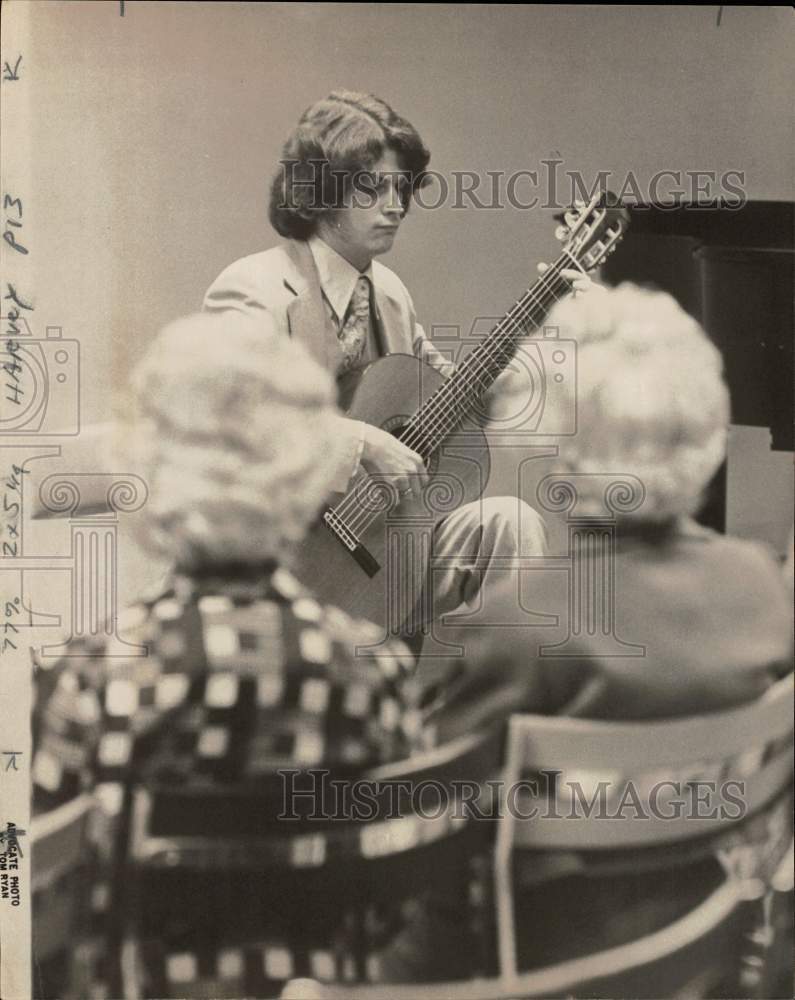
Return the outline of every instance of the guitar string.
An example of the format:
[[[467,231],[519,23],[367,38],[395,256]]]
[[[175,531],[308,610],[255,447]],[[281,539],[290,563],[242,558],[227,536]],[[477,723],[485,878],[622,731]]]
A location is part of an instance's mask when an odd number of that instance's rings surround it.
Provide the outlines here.
[[[467,371],[468,375],[490,374],[490,367],[496,359],[502,361],[504,366],[506,359],[502,356],[507,347],[512,355],[516,348],[514,336],[518,329],[519,336],[527,335],[527,331],[522,328],[525,322],[529,317],[537,328],[544,318],[537,320],[531,314],[536,305],[544,307],[542,302],[536,303],[532,301],[533,296],[540,288],[545,278],[561,278],[561,271],[568,265],[586,276],[588,272],[571,252],[568,247],[564,247],[558,260],[548,268],[532,288],[527,290],[499,322],[492,332],[498,334],[492,343],[484,350],[482,358],[477,350],[462,364],[461,368],[465,368],[473,356],[476,362]],[[415,414],[409,422],[409,427],[425,408],[436,405],[447,389],[454,395],[458,390],[453,388],[451,378],[424,403],[419,413]],[[454,425],[443,429],[444,419],[451,411],[440,412],[441,419],[429,425],[435,434],[442,427],[444,432],[439,440],[427,442],[429,456],[433,453]],[[415,445],[422,443],[422,436],[429,427],[423,428],[420,423],[403,439],[404,443]],[[470,385],[465,387],[465,391],[481,389],[479,379],[475,378],[474,382],[470,381]],[[567,293],[571,290],[572,282],[564,278],[562,284]],[[514,330],[508,330],[508,323],[514,324]],[[560,301],[550,289],[549,290],[556,302]],[[525,309],[524,315],[519,315]],[[524,303],[526,297],[529,301]],[[491,350],[492,356],[488,357]]]
[[[540,295],[549,293],[556,302],[560,300],[553,290],[555,281],[561,278],[560,272],[572,259],[565,252],[514,305],[495,328],[497,336],[466,371],[464,383],[464,395],[480,390],[480,375],[491,373],[495,361],[504,360],[506,350],[514,351],[516,346],[515,335],[526,336],[527,332],[523,327],[529,318],[537,327],[543,319],[543,313],[539,320],[532,314],[539,306],[546,311]],[[464,415],[461,411],[460,386],[452,387],[452,379],[445,382],[423,406],[422,410],[431,413],[431,418],[419,423],[402,441],[410,447],[425,443],[430,458],[453,425],[445,426],[448,418],[453,415],[456,423]],[[343,522],[343,526],[352,532],[358,532],[369,517],[367,528],[383,512],[360,507],[357,485],[331,513]],[[355,505],[360,508],[356,516],[348,521],[348,515]],[[443,429],[442,439],[435,441],[433,436]]]
[[[515,334],[526,335],[522,325],[528,318],[536,322],[532,314],[534,309],[544,303],[532,301],[522,302],[526,296],[531,295],[531,290],[517,302],[501,321],[492,333],[499,331],[498,335],[481,355],[472,354],[459,368],[459,372],[465,371],[470,384],[465,384],[465,391],[477,390],[480,386],[477,376],[484,373],[490,373],[490,365],[496,360],[502,360],[506,348],[514,351],[516,344],[513,338]],[[443,425],[437,417],[444,417],[455,411],[453,405],[433,414],[431,421],[414,428],[412,433],[404,438],[404,443],[420,444],[423,433],[433,432]],[[444,397],[459,392],[459,387],[453,385],[454,376],[441,386],[438,391],[423,404],[423,410],[434,407],[439,408],[439,404],[447,402]],[[560,276],[559,272],[551,276],[550,286]],[[550,274],[551,268],[544,274],[542,281]],[[551,288],[546,288],[553,296],[558,301]],[[465,367],[474,359],[470,367]],[[561,265],[560,260],[555,266]],[[533,288],[538,288],[539,282]]]
[[[420,425],[403,440],[410,446],[425,443],[429,458],[452,428],[464,415],[461,411],[462,401],[453,394],[453,399],[449,401],[445,398],[445,389],[450,396],[450,382],[446,382],[424,405],[432,403],[437,412],[429,425],[424,428]],[[532,315],[533,309],[542,303],[522,303],[523,296],[498,325],[503,328],[484,356],[477,359],[475,363],[467,372],[468,376],[490,372],[489,363],[493,363],[508,346],[512,353],[516,346],[512,338],[517,332],[520,336],[527,334],[522,325],[529,318],[537,325],[543,318],[537,322]],[[358,496],[358,483],[346,499],[332,512],[336,517],[342,520],[342,526],[355,534],[366,530],[383,512],[362,506]],[[470,379],[470,384],[465,387],[468,392],[479,390],[479,382],[476,377],[474,382]],[[359,510],[352,518],[348,519],[349,510],[358,504]],[[553,277],[559,278],[564,261],[557,261],[558,271]],[[550,293],[556,302],[560,300],[551,287],[544,290]],[[442,434],[438,441],[427,435],[436,434],[441,430]],[[445,423],[451,415],[454,419],[451,424]],[[520,303],[523,307],[516,311]],[[543,277],[550,273],[551,267]],[[427,441],[422,442],[423,435]],[[536,282],[535,289],[540,287]]]
[[[426,418],[423,426],[420,422],[403,440],[408,446],[414,447],[421,455],[426,463],[449,431],[460,420],[464,407],[459,383],[459,387],[452,400],[448,399],[449,393],[438,391],[434,399],[426,401],[431,404],[431,419]],[[376,517],[382,512],[361,504],[359,492],[363,483],[369,478],[366,474],[359,479],[350,495],[334,511],[337,517],[344,519],[348,529],[359,530],[369,515]],[[463,385],[465,394],[470,395],[477,386],[478,367],[474,366],[465,375]],[[359,507],[354,517],[350,517],[351,509],[355,506]],[[504,344],[499,348],[504,354]],[[473,384],[473,373],[476,379]]]
[[[501,369],[510,361],[517,347],[516,332],[520,337],[528,335],[524,326],[527,319],[531,319],[537,328],[543,318],[537,322],[530,307],[528,315],[523,316],[513,315],[513,311],[498,324],[504,328],[481,355],[472,354],[461,366],[469,381],[460,397],[473,393],[479,394],[487,390],[491,382],[484,386],[480,379],[481,375],[494,376],[494,363],[499,362]],[[419,437],[411,439],[419,444],[426,433],[437,434],[440,428],[445,434],[452,428],[438,422],[436,424],[418,425],[417,430]],[[427,443],[431,452],[435,450],[441,442],[432,436]],[[456,400],[452,400],[453,414],[458,420],[466,414],[455,412]],[[560,301],[550,287],[549,292],[556,301]],[[473,363],[467,368],[467,363],[473,359]],[[447,416],[450,411],[445,411],[442,415]]]
[[[407,444],[415,448],[427,466],[431,457],[454,427],[460,423],[467,411],[465,400],[457,396],[442,407],[437,407],[438,415],[433,423],[417,429],[415,436],[410,436],[405,439]],[[334,513],[343,519],[346,526],[352,531],[358,533],[365,530],[383,511],[361,503],[360,491],[364,482],[369,478],[366,474],[357,483],[348,503],[340,506]],[[479,390],[476,382],[468,386],[470,399]],[[446,403],[443,399],[436,399],[436,403]],[[505,358],[510,359],[510,353]],[[355,507],[355,512],[350,516]]]
[[[502,329],[481,355],[473,353],[458,370],[464,373],[463,390],[451,387],[449,380],[439,391],[439,398],[451,395],[450,405],[445,410],[435,403],[438,413],[432,415],[430,420],[419,421],[410,434],[401,440],[413,447],[425,444],[430,454],[437,449],[443,438],[438,438],[439,430],[444,437],[452,428],[445,419],[452,415],[457,423],[465,415],[464,406],[472,401],[470,397],[474,394],[479,395],[489,387],[481,381],[482,374],[491,377],[494,373],[495,362],[501,363],[501,368],[510,361],[517,347],[516,334],[526,337],[525,323],[529,317],[537,327],[540,322],[532,314],[534,306],[530,306],[526,315],[520,315],[522,309],[515,313],[513,309],[499,324]],[[560,301],[550,287],[549,292],[555,300]]]
[[[509,346],[512,352],[516,345],[512,337],[526,335],[523,325],[529,317],[537,326],[543,318],[536,320],[532,310],[545,306],[538,296],[540,292],[550,293],[556,302],[560,300],[553,290],[554,281],[561,278],[560,272],[567,263],[564,253],[515,304],[494,330],[502,328],[495,339],[467,372],[468,376],[481,374],[489,371],[489,364]],[[461,402],[454,396],[456,391],[449,380],[423,406],[437,409],[426,428],[418,427],[403,440],[409,446],[419,444],[423,435],[437,432],[444,427],[446,419],[452,415],[457,423],[461,416],[460,410]],[[349,494],[332,512],[352,534],[365,529],[384,512],[361,506],[357,484]],[[432,443],[429,449],[429,458],[449,431],[447,426],[439,442]],[[477,390],[479,383],[470,381],[466,391]],[[359,509],[353,518],[347,519],[350,510],[358,505]],[[452,393],[454,398],[450,401],[445,397]]]

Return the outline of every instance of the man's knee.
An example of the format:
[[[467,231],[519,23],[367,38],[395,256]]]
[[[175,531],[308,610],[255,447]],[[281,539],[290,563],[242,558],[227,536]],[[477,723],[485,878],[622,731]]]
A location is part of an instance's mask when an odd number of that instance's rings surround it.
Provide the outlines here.
[[[492,534],[504,544],[514,549],[514,553],[526,556],[543,555],[547,550],[547,533],[544,521],[539,513],[519,498],[507,496],[500,496],[482,499],[481,516],[485,534]]]

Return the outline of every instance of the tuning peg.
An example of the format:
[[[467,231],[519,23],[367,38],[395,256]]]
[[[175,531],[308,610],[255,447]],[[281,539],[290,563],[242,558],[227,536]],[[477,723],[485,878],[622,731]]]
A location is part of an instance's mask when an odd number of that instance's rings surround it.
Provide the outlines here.
[[[565,242],[568,238],[570,233],[570,229],[565,225],[561,225],[556,228],[555,233],[555,238],[561,242]]]
[[[564,213],[564,218],[567,225],[571,228],[577,223],[578,219],[578,213],[572,210],[570,210]]]

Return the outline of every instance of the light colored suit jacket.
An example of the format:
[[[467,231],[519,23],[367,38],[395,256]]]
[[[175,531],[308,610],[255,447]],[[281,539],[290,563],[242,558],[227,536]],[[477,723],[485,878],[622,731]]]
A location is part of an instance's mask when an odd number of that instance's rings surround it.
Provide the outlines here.
[[[269,315],[279,333],[291,336],[300,341],[324,368],[334,374],[341,359],[337,344],[328,337],[320,280],[310,248],[305,241],[288,241],[282,245],[243,258],[229,265],[211,285],[204,298],[204,309],[210,311],[236,309],[254,317],[263,312]],[[437,367],[447,364],[449,374],[452,367],[432,345],[417,322],[411,297],[400,279],[388,268],[374,260],[373,273],[376,324],[382,354],[400,353],[415,354]]]
[[[279,246],[239,259],[227,267],[212,284],[206,293],[203,305],[204,311],[221,312],[232,308],[254,318],[267,314],[280,335],[291,336],[300,342],[323,368],[335,376],[342,357],[336,339],[328,333],[320,280],[310,246],[304,241],[290,240]],[[436,349],[417,322],[411,297],[400,279],[391,270],[374,260],[372,266],[374,292],[376,333],[382,355],[396,353],[415,354],[448,377],[456,367]],[[339,435],[339,463],[330,489],[343,493],[358,469],[363,447],[365,425],[357,421],[347,421],[347,432]]]

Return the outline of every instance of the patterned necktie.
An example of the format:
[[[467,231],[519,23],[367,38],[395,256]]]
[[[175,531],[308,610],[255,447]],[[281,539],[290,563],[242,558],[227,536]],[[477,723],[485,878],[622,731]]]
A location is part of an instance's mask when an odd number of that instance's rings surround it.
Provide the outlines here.
[[[343,354],[343,361],[339,373],[344,373],[357,365],[362,357],[369,333],[370,319],[370,279],[365,276],[360,276],[357,280],[348,308],[345,321],[338,335]]]

